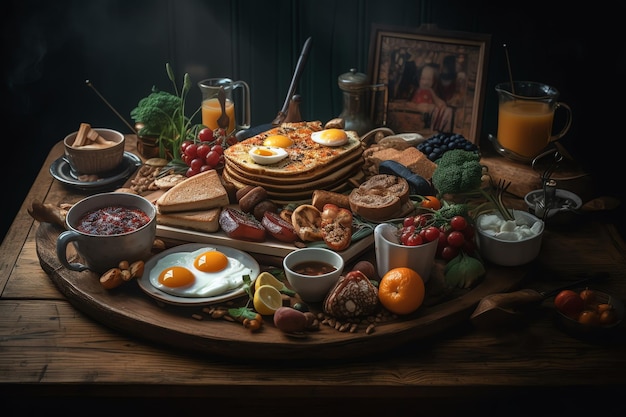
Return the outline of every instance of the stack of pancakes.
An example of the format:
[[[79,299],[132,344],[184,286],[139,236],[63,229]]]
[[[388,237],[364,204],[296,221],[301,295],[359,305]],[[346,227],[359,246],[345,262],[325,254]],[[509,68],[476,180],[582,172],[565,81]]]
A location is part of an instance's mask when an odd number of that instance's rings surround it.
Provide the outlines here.
[[[313,192],[318,189],[337,192],[347,191],[363,180],[363,148],[358,133],[347,130],[348,142],[340,146],[325,146],[311,140],[311,132],[324,130],[320,121],[308,122],[286,123],[230,146],[224,151],[225,163],[223,174],[224,179],[231,182],[239,189],[247,185],[264,186],[270,199],[280,204],[310,201]],[[248,153],[252,147],[262,145],[266,137],[278,134],[284,135],[292,139],[293,145],[284,149],[288,152],[288,157],[277,163],[269,165],[260,165],[255,163]]]

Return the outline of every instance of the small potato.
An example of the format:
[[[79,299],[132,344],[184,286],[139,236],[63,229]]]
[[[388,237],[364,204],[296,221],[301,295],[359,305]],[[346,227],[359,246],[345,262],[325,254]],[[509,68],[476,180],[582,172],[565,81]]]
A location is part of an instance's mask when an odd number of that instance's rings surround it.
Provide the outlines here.
[[[100,278],[100,282],[102,286],[106,289],[112,289],[117,287],[123,283],[122,270],[118,268],[112,268],[103,274]]]
[[[280,330],[287,333],[303,332],[306,329],[308,321],[306,315],[302,312],[290,307],[279,307],[274,314],[273,319],[275,326]]]
[[[374,265],[371,262],[363,260],[357,262],[352,269],[354,271],[359,271],[363,273],[366,277],[370,279],[374,279],[377,277],[376,272]]]

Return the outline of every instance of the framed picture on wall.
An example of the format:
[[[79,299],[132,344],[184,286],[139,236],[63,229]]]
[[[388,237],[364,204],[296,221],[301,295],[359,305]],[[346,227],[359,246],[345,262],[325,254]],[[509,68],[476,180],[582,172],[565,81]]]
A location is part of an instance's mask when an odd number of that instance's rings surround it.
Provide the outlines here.
[[[491,35],[465,32],[442,31],[431,25],[410,29],[374,25],[372,29],[369,56],[369,72],[373,84],[384,84],[387,90],[385,100],[380,100],[372,104],[371,112],[374,119],[380,121],[396,133],[420,133],[427,138],[439,132],[460,134],[473,143],[479,143],[486,82],[486,71]]]

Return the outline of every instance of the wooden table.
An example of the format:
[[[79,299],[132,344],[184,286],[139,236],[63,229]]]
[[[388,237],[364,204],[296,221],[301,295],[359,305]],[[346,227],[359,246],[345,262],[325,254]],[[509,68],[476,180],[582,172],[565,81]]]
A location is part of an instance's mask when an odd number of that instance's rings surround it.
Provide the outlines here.
[[[120,334],[75,309],[53,284],[38,262],[35,237],[39,225],[26,211],[34,199],[55,204],[78,200],[83,196],[60,185],[49,173],[49,165],[63,153],[61,142],[52,149],[0,248],[0,408],[2,415],[26,415],[31,412],[76,410],[73,400],[84,396],[94,400],[88,411],[104,414],[151,411],[174,412],[175,408],[198,415],[227,411],[229,415],[265,410],[273,415],[310,415],[331,411],[354,412],[358,409],[370,410],[368,415],[408,415],[437,412],[507,415],[546,414],[569,411],[577,415],[586,410],[595,414],[626,410],[623,392],[626,382],[626,336],[623,327],[612,338],[593,341],[575,338],[556,327],[549,300],[530,312],[524,321],[495,331],[476,330],[469,321],[428,339],[409,343],[369,358],[332,360],[260,361],[233,360],[187,352],[144,341],[140,335]],[[527,286],[541,290],[553,288],[591,272],[607,271],[612,278],[596,286],[626,300],[626,246],[612,226],[593,218],[586,218],[566,229],[547,229],[539,259],[540,273],[529,280]],[[128,150],[134,150],[135,140],[129,140]]]

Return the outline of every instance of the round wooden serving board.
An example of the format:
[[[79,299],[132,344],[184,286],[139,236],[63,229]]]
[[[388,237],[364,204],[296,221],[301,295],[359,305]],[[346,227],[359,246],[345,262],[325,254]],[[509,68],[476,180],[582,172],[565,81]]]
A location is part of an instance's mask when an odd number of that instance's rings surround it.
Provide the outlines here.
[[[276,329],[270,317],[266,317],[262,330],[252,333],[240,324],[206,317],[202,321],[192,318],[193,313],[203,315],[200,307],[181,307],[170,305],[161,305],[142,291],[134,280],[113,290],[106,290],[100,284],[98,275],[89,271],[81,272],[70,271],[62,266],[56,256],[56,240],[62,230],[57,226],[41,222],[37,231],[36,244],[41,266],[73,306],[104,325],[131,335],[179,349],[219,355],[235,358],[257,359],[307,359],[356,358],[391,349],[411,340],[429,337],[467,320],[482,297],[493,293],[509,291],[519,285],[525,274],[524,268],[507,268],[488,265],[486,277],[474,288],[447,301],[435,302],[429,299],[428,291],[424,304],[415,313],[390,322],[377,324],[374,332],[368,335],[363,330],[355,333],[339,331],[321,324],[319,331],[310,331],[302,338],[289,336]]]

